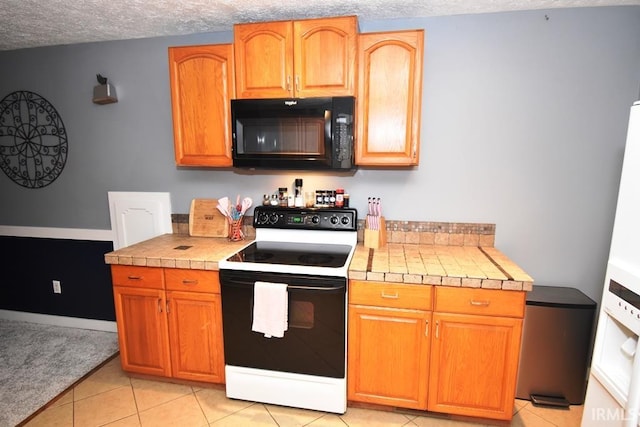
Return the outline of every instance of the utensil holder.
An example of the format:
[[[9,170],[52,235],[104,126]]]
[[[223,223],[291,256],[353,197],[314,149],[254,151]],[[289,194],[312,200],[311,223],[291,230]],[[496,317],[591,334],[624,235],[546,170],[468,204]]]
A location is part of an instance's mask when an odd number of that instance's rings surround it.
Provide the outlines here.
[[[229,241],[239,241],[244,240],[244,234],[242,230],[243,220],[243,216],[238,219],[229,219],[229,228],[228,237]]]
[[[386,229],[385,218],[381,216],[379,219],[379,229],[376,230],[367,228],[364,229],[364,247],[376,249],[385,246],[387,237],[386,234]]]

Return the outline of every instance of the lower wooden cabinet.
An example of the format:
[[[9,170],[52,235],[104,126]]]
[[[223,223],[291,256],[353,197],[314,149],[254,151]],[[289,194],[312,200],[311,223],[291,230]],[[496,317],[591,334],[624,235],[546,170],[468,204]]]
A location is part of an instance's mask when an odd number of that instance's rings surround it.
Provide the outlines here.
[[[112,265],[112,274],[122,367],[125,371],[197,381],[224,383],[224,367],[221,304],[218,272],[212,271],[156,268]]]
[[[114,286],[114,296],[120,351],[120,357],[123,370],[137,373],[169,377],[171,373],[170,366],[167,316],[164,311],[165,307],[164,291],[159,289],[151,289],[131,287]]]
[[[372,282],[349,281],[348,400],[475,417],[508,420],[512,418],[525,303],[525,292]]]
[[[348,400],[419,409],[426,409],[427,401],[427,381],[429,358],[431,306],[431,287],[384,283],[351,281],[350,287],[348,357]]]
[[[438,412],[477,417],[510,420],[513,414],[525,303],[525,292],[446,287],[435,288],[433,321],[434,329],[429,377],[428,410]]]

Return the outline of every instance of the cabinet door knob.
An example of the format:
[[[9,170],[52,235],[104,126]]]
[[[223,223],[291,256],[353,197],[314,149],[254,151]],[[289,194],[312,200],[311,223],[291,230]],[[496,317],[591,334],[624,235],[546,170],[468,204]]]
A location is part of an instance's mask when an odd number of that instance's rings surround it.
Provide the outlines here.
[[[425,320],[425,337],[426,335],[428,338],[429,333],[428,335],[429,327],[429,320]]]

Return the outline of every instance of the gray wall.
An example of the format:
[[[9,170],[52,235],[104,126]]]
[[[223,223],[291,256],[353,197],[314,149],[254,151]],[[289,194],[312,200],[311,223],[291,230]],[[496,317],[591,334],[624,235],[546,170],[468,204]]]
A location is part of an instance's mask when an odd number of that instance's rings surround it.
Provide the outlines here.
[[[360,169],[353,174],[289,173],[249,173],[240,171],[178,168],[174,162],[167,54],[167,46],[231,42],[232,32],[39,48],[0,52],[0,98],[18,89],[36,92],[51,102],[61,115],[68,133],[69,151],[66,167],[55,183],[40,189],[25,189],[0,173],[0,225],[94,229],[110,229],[107,191],[171,191],[173,213],[188,213],[190,200],[195,197],[250,196],[255,200],[283,185],[291,186],[294,177],[303,177],[306,190],[344,187],[351,195],[351,204],[364,214],[367,196],[381,196],[387,219],[496,223],[496,246],[532,275],[538,284],[577,287],[599,302],[609,245],[630,105],[640,96],[640,7],[605,7],[359,22],[362,32],[418,28],[426,29],[420,167],[403,170]],[[119,103],[100,106],[90,102],[97,72],[107,76],[117,88]]]

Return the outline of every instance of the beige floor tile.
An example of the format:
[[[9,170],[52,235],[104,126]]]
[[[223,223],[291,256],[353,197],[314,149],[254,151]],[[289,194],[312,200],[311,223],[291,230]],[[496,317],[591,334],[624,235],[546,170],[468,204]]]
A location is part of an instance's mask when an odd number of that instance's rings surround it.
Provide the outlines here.
[[[188,394],[192,394],[193,392],[190,386],[170,383],[168,382],[147,380],[135,378],[131,378],[131,383],[134,393],[138,410],[141,412],[164,403],[171,401]]]
[[[89,427],[102,425],[122,419],[135,414],[137,412],[133,392],[130,386],[126,386],[115,389],[81,400],[74,401],[74,427]]]
[[[513,427],[554,427],[556,425],[546,420],[535,413],[530,411],[527,407],[524,407],[515,414],[510,425]]]
[[[141,426],[139,416],[136,412],[136,414],[105,425],[102,427],[139,427]]]
[[[265,405],[267,410],[280,427],[291,427],[304,426],[322,417],[326,413],[317,411],[274,405]]]
[[[209,424],[213,427],[242,427],[246,426],[255,427],[277,427],[278,425],[268,412],[264,405],[260,404],[254,404],[246,408],[229,416]]]
[[[532,404],[529,404],[523,408],[558,426],[567,427],[579,427],[581,423],[582,414],[584,406],[580,405],[581,406],[572,405],[567,408],[555,408],[536,406]]]
[[[405,415],[392,412],[380,411],[375,411],[357,408],[348,408],[347,411],[341,418],[349,427],[389,427],[411,425],[411,420]]]
[[[67,404],[73,402],[74,398],[73,399],[74,393],[74,389],[72,388],[66,392],[61,396],[54,402],[52,403],[50,407],[58,406]]]
[[[321,417],[310,423],[305,425],[311,427],[346,427],[346,424],[339,415],[335,414],[326,414]]]
[[[195,395],[209,423],[219,420],[248,407],[254,404],[253,402],[231,399],[227,398],[224,390],[202,388],[195,392]]]
[[[130,385],[130,380],[126,373],[121,369],[119,356],[107,363],[74,388],[74,400],[79,400],[121,387]]]
[[[482,422],[478,421],[467,421],[453,420],[442,417],[434,416],[417,416],[413,421],[414,424],[419,427],[476,427],[485,426],[486,424]]]
[[[73,427],[73,412],[74,414],[73,402],[68,402],[65,404],[52,406],[46,409],[31,420],[24,427]]]
[[[189,394],[140,412],[140,419],[142,427],[166,427],[170,426],[181,427],[203,427],[208,425],[207,421],[202,410],[193,394]]]
[[[527,405],[530,404],[530,401],[521,399],[516,399],[514,405],[514,413],[521,409]]]

